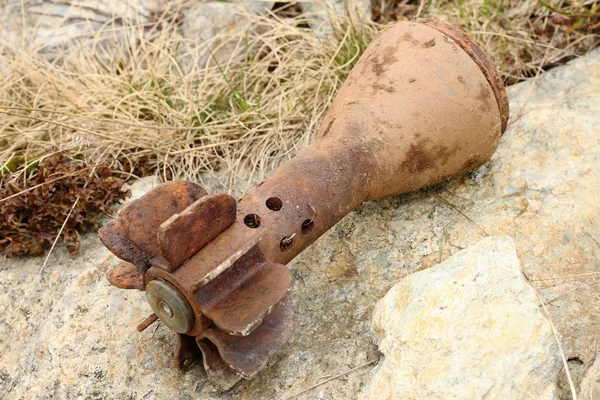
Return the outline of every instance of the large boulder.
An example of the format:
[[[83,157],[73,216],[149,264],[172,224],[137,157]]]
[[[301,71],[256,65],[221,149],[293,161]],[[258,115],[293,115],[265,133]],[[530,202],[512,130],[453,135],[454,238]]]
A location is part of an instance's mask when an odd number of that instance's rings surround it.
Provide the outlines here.
[[[557,379],[562,367],[558,340],[553,333],[551,325],[542,311],[535,291],[523,277],[514,242],[507,235],[488,238],[456,254],[439,265],[410,275],[394,286],[376,306],[373,317],[372,332],[384,357],[361,399],[365,400],[456,399],[530,399],[549,400],[557,398]]]

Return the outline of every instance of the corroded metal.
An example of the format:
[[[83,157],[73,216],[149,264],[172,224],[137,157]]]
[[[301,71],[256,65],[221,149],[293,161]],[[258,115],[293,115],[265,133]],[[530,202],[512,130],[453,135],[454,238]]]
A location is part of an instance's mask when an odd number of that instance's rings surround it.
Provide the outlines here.
[[[480,47],[461,31],[439,20],[394,23],[385,28],[371,43],[347,79],[330,108],[313,143],[238,201],[224,194],[209,195],[200,187],[188,182],[174,182],[163,185],[123,208],[117,219],[104,227],[99,234],[104,244],[124,262],[116,266],[107,276],[111,284],[120,288],[147,290],[154,313],[137,327],[142,331],[158,317],[180,335],[174,354],[180,368],[201,357],[208,375],[223,389],[228,389],[241,379],[254,376],[289,338],[292,329],[293,307],[288,293],[292,283],[292,274],[285,265],[360,203],[423,188],[475,168],[487,161],[495,151],[508,119],[508,101],[498,73]]]
[[[194,313],[186,299],[172,284],[158,279],[150,281],[145,288],[148,302],[157,317],[169,328],[175,332],[182,334],[188,332],[193,324],[194,318]]]

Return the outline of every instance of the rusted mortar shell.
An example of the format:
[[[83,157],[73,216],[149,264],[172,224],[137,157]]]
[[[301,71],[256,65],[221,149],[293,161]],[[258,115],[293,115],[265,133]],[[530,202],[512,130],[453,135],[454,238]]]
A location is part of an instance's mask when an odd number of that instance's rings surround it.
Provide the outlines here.
[[[285,265],[362,202],[379,199],[423,188],[478,167],[489,159],[494,152],[508,120],[508,101],[498,73],[485,54],[468,36],[450,25],[432,19],[390,24],[374,39],[348,77],[331,106],[313,143],[240,200],[237,205],[227,196],[210,196],[190,183],[175,182],[154,190],[100,232],[101,239],[116,255],[135,265],[123,263],[109,276],[113,285],[124,288],[147,288],[156,314],[172,321],[173,330],[181,332],[175,356],[178,364],[202,354],[206,371],[221,388],[228,389],[240,379],[252,377],[291,335],[293,309],[288,293],[292,275]],[[178,303],[161,308],[160,303],[172,300]],[[178,314],[176,305],[184,302],[184,312]],[[169,284],[150,283],[157,278]],[[155,237],[156,228],[163,234]]]
[[[315,141],[238,202],[236,222],[171,274],[154,267],[150,274],[174,283],[184,293],[195,309],[201,309],[201,295],[198,284],[220,265],[224,254],[231,254],[256,239],[265,260],[273,263],[286,264],[361,202],[378,199],[426,187],[478,167],[489,159],[497,147],[508,117],[508,101],[498,73],[478,46],[463,33],[444,23],[426,20],[415,22],[401,22],[386,27],[371,43],[343,85],[324,119]],[[196,325],[186,334],[198,337],[206,328],[206,317],[197,314]],[[239,300],[237,308],[244,308],[256,301],[253,297]],[[205,365],[209,371],[211,364],[205,356]],[[249,355],[240,353],[236,356],[243,358]]]

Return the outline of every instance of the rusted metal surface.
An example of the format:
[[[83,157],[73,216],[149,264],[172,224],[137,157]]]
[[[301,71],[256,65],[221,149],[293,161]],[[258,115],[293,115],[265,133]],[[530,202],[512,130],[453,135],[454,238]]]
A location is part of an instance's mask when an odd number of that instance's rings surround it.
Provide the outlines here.
[[[132,201],[119,211],[118,218],[105,226],[99,232],[99,238],[116,256],[137,266],[142,275],[151,266],[159,266],[168,270],[172,269],[165,258],[159,253],[159,249],[157,232],[161,224],[175,214],[180,213],[193,203],[208,193],[198,185],[193,183],[180,181],[167,183],[156,188],[139,199]]]
[[[215,347],[220,357],[228,367],[236,372],[235,377],[250,378],[263,368],[269,360],[287,340],[293,328],[293,305],[289,296],[285,296],[282,300],[277,303],[259,326],[246,336],[236,336],[228,334],[221,329],[210,328],[196,338],[201,347],[204,342],[208,348]],[[232,381],[231,377],[215,382],[225,390]],[[205,359],[204,363],[207,368],[218,368],[219,364]],[[213,343],[211,347],[207,342]]]
[[[178,337],[176,346],[174,350],[174,356],[177,367],[181,370],[184,371],[196,362],[201,356],[199,347],[197,346],[195,338],[191,336],[178,334]]]
[[[212,194],[203,197],[193,203],[182,212],[174,215],[160,225],[158,233],[158,242],[161,254],[167,260],[170,270],[174,270],[227,228],[235,221],[236,211],[236,202],[234,198],[225,194]],[[187,240],[181,240],[183,234]]]
[[[360,203],[423,188],[472,169],[486,162],[494,152],[508,120],[508,103],[498,73],[482,50],[466,34],[440,21],[423,20],[389,25],[373,40],[347,79],[325,117],[315,142],[237,202],[223,194],[209,195],[196,184],[177,182],[161,186],[123,209],[116,220],[105,226],[100,233],[103,243],[126,263],[119,264],[108,276],[111,283],[120,288],[146,289],[154,311],[172,329],[181,333],[175,355],[179,365],[202,358],[207,373],[223,389],[228,389],[241,379],[254,376],[288,339],[292,329],[293,307],[288,294],[293,277],[285,265]],[[144,328],[155,320],[151,316],[139,325]]]
[[[288,268],[280,264],[264,262],[257,264],[238,264],[194,294],[200,305],[203,314],[212,320],[218,328],[232,335],[245,336],[252,332],[277,303],[286,295],[290,288],[292,280],[291,273]]]
[[[194,324],[195,316],[193,310],[184,295],[172,284],[160,279],[156,279],[151,281],[147,284],[145,289],[148,302],[154,312],[165,325],[174,332],[182,334],[188,332]]]
[[[128,262],[121,262],[107,273],[107,278],[110,284],[121,289],[133,289],[144,290],[144,277],[137,266]]]
[[[217,347],[213,343],[208,340],[198,340],[197,345],[201,351],[204,368],[206,372],[220,389],[224,391],[229,390],[243,378],[241,374],[227,364],[220,355]]]
[[[142,332],[159,319],[157,315],[153,313],[141,322],[136,328],[138,332]]]

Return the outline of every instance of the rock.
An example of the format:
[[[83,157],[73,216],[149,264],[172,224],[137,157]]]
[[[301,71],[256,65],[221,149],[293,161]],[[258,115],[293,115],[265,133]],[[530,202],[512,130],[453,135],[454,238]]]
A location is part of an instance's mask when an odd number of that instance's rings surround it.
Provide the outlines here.
[[[160,181],[158,177],[154,176],[148,176],[135,181],[131,184],[127,185],[126,189],[130,190],[131,195],[129,201],[133,200],[138,199],[153,188],[159,185]]]
[[[182,42],[184,44],[182,62],[186,71],[195,65],[200,69],[213,57],[223,66],[227,65],[231,58],[235,58],[241,54],[245,54],[244,44],[239,42],[237,32],[247,32],[252,26],[249,16],[250,10],[242,3],[214,2],[193,2],[186,6],[183,12],[184,18],[181,28]]]
[[[178,372],[171,357],[175,336],[161,325],[138,334],[134,327],[151,312],[143,293],[110,287],[103,274],[116,261],[92,234],[82,238],[80,258],[72,259],[63,247],[56,250],[40,274],[43,258],[16,260],[0,259],[0,388],[6,400],[38,398],[113,398],[150,399],[179,398],[267,400],[284,399],[303,391],[294,400],[320,400],[355,399],[369,380],[372,366],[364,366],[308,391],[313,385],[379,357],[369,331],[374,304],[399,280],[416,271],[431,267],[484,238],[485,234],[510,236],[516,243],[523,270],[542,295],[552,319],[566,344],[567,357],[579,357],[568,364],[582,363],[581,374],[572,369],[577,387],[596,356],[596,338],[600,336],[600,300],[598,293],[599,268],[600,244],[600,141],[598,135],[600,100],[600,48],[588,55],[542,74],[532,89],[532,80],[509,88],[513,120],[491,162],[477,170],[427,190],[361,205],[290,264],[294,276],[293,297],[296,315],[293,336],[269,366],[252,380],[240,384],[224,395],[217,392],[198,364],[185,373]],[[221,189],[217,183],[206,188],[213,192]]]
[[[22,37],[25,39],[24,44],[32,47],[43,53],[51,53],[55,49],[69,44],[74,40],[85,42],[93,41],[99,30],[107,32],[99,38],[116,35],[125,24],[148,24],[156,21],[164,8],[164,2],[160,0],[92,0],[80,3],[65,0],[49,1],[43,1],[28,2],[24,4],[24,10],[21,10],[21,2],[13,3],[4,9],[1,18],[11,27],[2,26],[3,34],[10,39],[17,46]]]
[[[43,0],[25,4],[25,13],[21,13],[20,3],[13,3],[0,12],[0,22],[4,23],[0,30],[0,35],[18,48],[23,45],[31,46],[51,58],[61,54],[57,49],[71,46],[75,43],[82,44],[91,44],[101,39],[107,48],[128,46],[142,34],[151,41],[174,19],[178,20],[179,31],[172,46],[181,48],[184,65],[191,58],[202,68],[211,56],[206,48],[209,44],[216,58],[222,62],[226,62],[236,50],[246,50],[238,43],[235,33],[247,31],[251,26],[249,14],[266,14],[272,7],[275,2],[246,0],[235,2],[208,2],[189,0],[174,2],[167,2],[163,0],[96,0],[79,3],[63,0],[53,1]],[[159,24],[155,29],[142,29],[154,24]],[[20,42],[23,35],[27,40]],[[228,37],[235,39],[228,42]]]
[[[266,15],[272,9],[276,2],[270,1],[258,0],[254,1],[248,0],[242,0],[243,3],[251,10],[258,14],[262,15]]]
[[[539,301],[533,289],[523,278],[514,243],[507,235],[488,238],[456,254],[439,265],[410,275],[394,286],[376,306],[373,316],[372,332],[384,358],[362,396],[362,400],[397,399],[532,399],[556,399],[558,373],[563,368],[558,345],[550,324],[538,305]]]
[[[578,398],[583,400],[594,399],[598,399],[600,395],[600,353],[596,353],[595,362],[588,368],[584,375],[579,388],[578,394]]]
[[[370,20],[372,16],[372,8],[371,1],[365,0],[314,0],[300,3],[304,12],[308,14],[310,27],[317,33],[317,36],[321,38],[333,33],[332,23],[338,23],[338,18],[345,16],[349,14],[354,18],[366,20]]]

